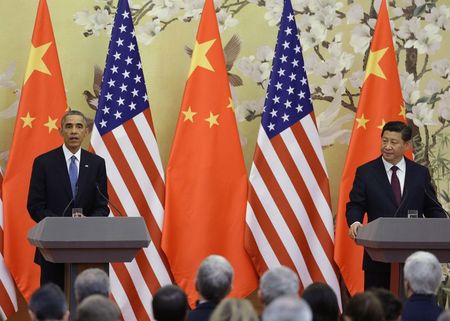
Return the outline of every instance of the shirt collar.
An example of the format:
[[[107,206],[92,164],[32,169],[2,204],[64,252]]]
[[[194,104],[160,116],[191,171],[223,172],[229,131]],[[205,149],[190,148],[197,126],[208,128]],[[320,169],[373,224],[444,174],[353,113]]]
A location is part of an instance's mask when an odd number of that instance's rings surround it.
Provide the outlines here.
[[[406,170],[406,162],[404,157],[402,157],[402,159],[396,164],[395,165],[400,171],[405,172]],[[394,165],[388,162],[382,157],[381,156],[386,172],[388,172]]]
[[[70,158],[74,155],[77,159],[79,162],[81,158],[81,148],[74,154],[63,144],[62,147],[66,162],[68,162]]]

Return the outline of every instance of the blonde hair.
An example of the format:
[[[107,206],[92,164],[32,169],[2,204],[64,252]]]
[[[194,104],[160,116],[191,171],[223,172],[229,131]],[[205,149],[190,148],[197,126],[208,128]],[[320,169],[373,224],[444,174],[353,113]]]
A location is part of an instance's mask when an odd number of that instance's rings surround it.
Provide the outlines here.
[[[254,308],[249,301],[242,299],[225,299],[217,306],[211,316],[210,321],[257,321],[259,320]]]

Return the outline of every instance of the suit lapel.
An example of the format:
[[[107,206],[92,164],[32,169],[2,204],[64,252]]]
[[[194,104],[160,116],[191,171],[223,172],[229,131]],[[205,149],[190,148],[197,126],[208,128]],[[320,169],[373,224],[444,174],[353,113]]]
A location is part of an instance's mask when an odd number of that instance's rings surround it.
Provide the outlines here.
[[[63,185],[66,192],[69,196],[70,199],[72,199],[72,191],[71,187],[69,174],[68,171],[67,164],[62,147],[58,149],[58,150],[56,154],[55,171],[58,173],[57,177],[60,177],[62,180],[62,185]]]

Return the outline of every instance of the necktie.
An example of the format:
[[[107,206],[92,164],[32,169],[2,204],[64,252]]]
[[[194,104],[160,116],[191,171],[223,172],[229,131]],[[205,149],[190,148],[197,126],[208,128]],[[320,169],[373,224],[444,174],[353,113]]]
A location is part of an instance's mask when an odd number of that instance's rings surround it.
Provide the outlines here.
[[[391,181],[391,186],[394,194],[395,200],[396,198],[397,205],[399,205],[401,201],[401,189],[399,180],[397,175],[396,172],[399,168],[396,166],[392,166],[391,168],[392,172]]]
[[[74,154],[71,158],[71,160],[69,166],[69,174],[72,192],[74,197],[76,196],[76,192],[77,192],[76,188],[78,177],[78,172],[76,163],[77,159],[75,155]]]

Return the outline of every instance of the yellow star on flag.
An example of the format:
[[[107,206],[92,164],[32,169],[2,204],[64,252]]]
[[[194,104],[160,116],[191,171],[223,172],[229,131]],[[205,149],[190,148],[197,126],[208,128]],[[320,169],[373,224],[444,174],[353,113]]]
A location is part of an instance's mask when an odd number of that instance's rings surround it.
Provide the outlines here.
[[[26,83],[28,79],[35,70],[46,74],[51,75],[50,71],[46,65],[43,60],[43,57],[46,53],[50,46],[51,46],[52,42],[49,42],[45,44],[38,47],[31,46],[28,62],[25,74],[25,78],[24,83]]]
[[[406,110],[405,106],[401,105],[403,106],[400,106],[400,113],[397,115],[402,116],[405,118],[406,116]]]
[[[365,77],[364,81],[365,80],[369,77],[370,74],[372,74],[379,77],[383,79],[387,79],[382,69],[379,64],[380,60],[382,59],[386,52],[389,48],[387,47],[376,51],[370,51],[370,52],[367,63]]]
[[[234,111],[234,105],[231,97],[229,97],[229,104],[225,107],[230,108],[231,108],[232,111]]]
[[[216,40],[217,39],[214,39],[201,43],[196,42],[192,55],[192,58],[188,78],[197,67],[202,67],[208,70],[213,71],[214,71],[214,69],[206,56],[208,52]]]
[[[382,121],[380,125],[378,126],[377,127],[377,128],[382,129],[383,129],[384,125],[386,124],[384,119],[382,119]]]
[[[31,117],[29,112],[26,113],[28,114],[24,117],[20,117],[23,122],[23,124],[22,128],[28,127],[32,128],[32,122],[37,118]]]
[[[366,123],[370,121],[369,120],[364,118],[366,117],[364,115],[363,113],[360,118],[356,118],[356,122],[358,123],[357,128],[364,127],[362,128],[366,129]]]
[[[192,111],[190,105],[189,107],[186,111],[182,111],[182,112],[184,115],[184,121],[185,121],[189,120],[192,124],[194,121],[193,117],[198,113]]]
[[[44,126],[48,127],[49,131],[49,133],[54,129],[58,129],[56,124],[57,120],[57,117],[56,119],[52,119],[49,115],[48,120],[48,122],[44,124]]]
[[[219,124],[217,120],[220,114],[215,115],[211,112],[210,111],[210,116],[204,120],[207,122],[209,122],[209,127],[210,129],[213,125],[217,125],[218,126]]]

